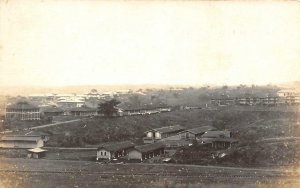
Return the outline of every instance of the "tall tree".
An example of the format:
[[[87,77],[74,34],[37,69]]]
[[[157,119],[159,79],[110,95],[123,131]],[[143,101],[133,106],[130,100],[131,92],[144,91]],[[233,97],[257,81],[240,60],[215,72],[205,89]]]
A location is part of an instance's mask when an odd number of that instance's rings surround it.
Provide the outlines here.
[[[102,114],[107,117],[111,117],[118,113],[118,109],[116,107],[120,102],[115,99],[112,99],[112,100],[104,102],[105,103],[100,103],[98,106],[98,113],[101,114]]]

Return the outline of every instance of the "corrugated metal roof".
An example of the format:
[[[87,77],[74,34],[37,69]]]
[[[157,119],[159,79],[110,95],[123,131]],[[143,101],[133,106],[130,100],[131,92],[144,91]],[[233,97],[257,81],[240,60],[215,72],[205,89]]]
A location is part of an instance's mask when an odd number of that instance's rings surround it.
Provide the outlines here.
[[[150,130],[151,131],[159,132],[162,133],[166,133],[178,131],[185,130],[185,128],[183,126],[179,125],[173,125],[175,126],[170,126],[158,128]],[[147,132],[149,132],[148,130]]]
[[[233,138],[202,138],[197,141],[207,143],[218,142],[229,142],[231,143],[238,142],[238,140]]]
[[[109,143],[105,143],[99,146],[98,150],[102,148],[106,149],[107,151],[111,151],[113,152],[121,150],[130,148],[135,146],[135,144],[129,141],[123,141],[125,142]]]
[[[198,134],[203,133],[207,131],[211,131],[216,130],[218,129],[212,126],[201,126],[203,127],[199,127],[187,130],[189,132],[194,134]]]
[[[2,136],[4,137],[0,138],[0,141],[29,141],[36,142],[42,138],[39,136],[32,136],[16,135],[10,135],[8,136]]]
[[[192,141],[186,140],[161,140],[163,141],[159,141],[166,144],[177,145],[175,144],[180,145],[188,145],[192,143]]]
[[[170,106],[166,106],[168,105],[162,103],[160,104],[150,104],[138,105],[140,106],[133,105],[129,103],[124,102],[119,104],[118,103],[117,107],[120,108],[125,111],[129,111],[136,110],[134,111],[143,110],[154,110],[160,108],[167,108]]]
[[[230,131],[209,131],[205,132],[202,136],[203,137],[210,138],[214,138],[227,137],[225,136],[230,135]]]
[[[137,146],[136,145],[135,149],[143,153],[146,152],[154,151],[155,150],[164,148],[165,146],[162,142],[158,142],[156,143],[143,145]]]

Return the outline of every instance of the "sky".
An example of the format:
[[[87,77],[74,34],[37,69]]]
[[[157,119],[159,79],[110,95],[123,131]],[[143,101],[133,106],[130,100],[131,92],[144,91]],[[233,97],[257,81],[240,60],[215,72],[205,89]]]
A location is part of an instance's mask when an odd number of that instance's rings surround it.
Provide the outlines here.
[[[270,1],[266,2],[254,1],[154,1],[107,1],[51,0],[39,1],[29,0],[24,3],[14,0],[0,1],[0,86],[57,86],[107,84],[198,84],[258,84],[279,83],[300,80],[300,3],[296,1]]]

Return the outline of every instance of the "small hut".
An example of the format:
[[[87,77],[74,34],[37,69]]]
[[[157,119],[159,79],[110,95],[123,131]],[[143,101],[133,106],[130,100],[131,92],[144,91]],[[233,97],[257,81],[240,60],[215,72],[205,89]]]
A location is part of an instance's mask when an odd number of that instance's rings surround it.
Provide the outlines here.
[[[40,148],[32,148],[34,149],[30,149],[26,150],[28,151],[28,153],[27,157],[29,158],[33,158],[37,159],[45,157],[45,154],[47,150]]]

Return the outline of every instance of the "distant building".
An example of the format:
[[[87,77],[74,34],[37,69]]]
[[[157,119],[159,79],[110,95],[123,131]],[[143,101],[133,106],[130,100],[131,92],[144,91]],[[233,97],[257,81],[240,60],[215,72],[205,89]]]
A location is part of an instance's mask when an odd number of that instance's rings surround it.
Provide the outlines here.
[[[224,131],[208,131],[204,133],[201,137],[197,139],[198,143],[208,145],[212,148],[217,149],[225,149],[230,147],[234,144],[238,143],[238,140],[233,138],[232,139],[232,134],[230,131],[226,131],[226,130]]]
[[[85,94],[86,99],[100,99],[101,95],[99,93],[96,89],[92,89],[89,93]]]
[[[46,93],[48,94],[32,94],[27,97],[32,101],[53,101],[55,99],[56,95],[51,93]]]
[[[262,103],[264,99],[265,98],[253,97],[240,97],[242,98],[237,98],[235,99],[235,103],[241,105],[247,105],[251,106],[259,104],[263,104]]]
[[[58,107],[60,107],[64,109],[71,108],[79,107],[83,106],[85,102],[84,99],[68,98],[61,98],[57,103]]]
[[[137,146],[132,149],[129,150],[128,156],[128,160],[138,160],[143,161],[143,160],[152,158],[156,156],[160,156],[160,155],[164,154],[164,149],[165,147],[163,143],[160,142],[149,144]]]
[[[41,137],[37,136],[33,136],[15,135],[7,135],[0,138],[0,148],[26,148],[24,149],[31,148],[37,148],[42,147],[44,146],[44,142]]]
[[[120,157],[125,156],[128,154],[128,150],[134,148],[135,144],[132,144],[134,143],[127,141],[123,141],[125,142],[111,143],[107,143],[100,146],[97,150],[97,160],[102,159],[106,159],[110,160],[115,158],[119,158]]]
[[[200,138],[204,133],[205,135],[205,132],[210,131],[215,131],[218,129],[212,126],[200,126],[202,127],[198,127],[191,129],[186,130],[180,133],[179,132],[179,136],[182,140],[183,139],[191,140]]]
[[[176,134],[185,130],[185,128],[179,125],[174,125],[176,126],[170,126],[158,128],[150,130],[145,132],[146,133],[146,137],[143,138],[144,143],[153,143],[164,138],[176,135]]]
[[[69,110],[70,114],[70,115],[77,116],[92,116],[97,115],[97,109],[93,108],[90,108],[86,106],[83,106],[79,107],[72,108]]]
[[[155,114],[163,112],[170,112],[172,109],[166,105],[164,104],[146,104],[138,106],[133,106],[129,104],[125,103],[120,103],[122,104],[117,105],[117,108],[121,110],[122,111],[122,115],[129,115],[127,116],[136,115],[140,115]]]
[[[200,144],[204,144],[209,146],[214,149],[226,149],[230,147],[234,144],[238,143],[238,140],[233,138],[202,138],[198,141]]]
[[[283,89],[285,90],[281,90],[277,92],[277,95],[282,99],[282,103],[285,104],[289,105],[300,104],[300,91],[293,89]]]
[[[229,131],[218,131],[214,130],[212,131],[207,131],[200,137],[205,138],[230,138],[232,137],[232,133]]]
[[[23,102],[18,102],[15,104],[10,105],[6,107],[6,119],[9,120],[40,120],[40,108],[25,101],[21,101]]]
[[[171,137],[169,137],[164,139],[163,139],[160,141],[158,142],[162,142],[165,146],[168,149],[172,150],[177,148],[180,147],[188,146],[192,145],[192,141],[190,140],[183,140],[185,139],[175,140],[169,139],[167,139]]]

